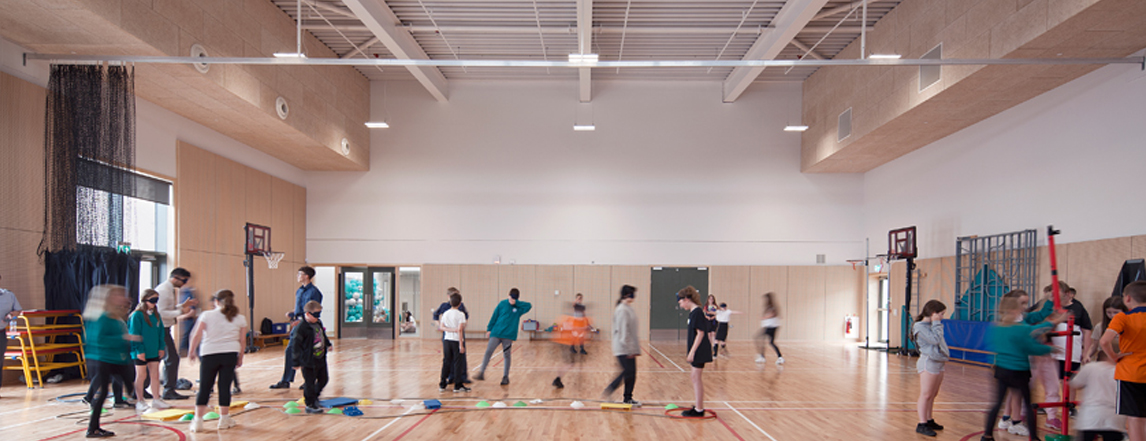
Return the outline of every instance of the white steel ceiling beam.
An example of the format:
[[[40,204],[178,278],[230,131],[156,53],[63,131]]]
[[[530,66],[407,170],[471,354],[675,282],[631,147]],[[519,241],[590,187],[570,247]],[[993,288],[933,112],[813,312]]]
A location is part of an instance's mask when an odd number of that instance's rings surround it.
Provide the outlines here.
[[[742,60],[771,60],[776,58],[781,52],[829,0],[792,0],[784,5],[771,24],[774,29],[760,36],[745,55]],[[736,67],[724,82],[723,87],[723,102],[734,102],[748,87],[764,69],[763,67]]]
[[[429,56],[407,30],[403,29],[399,20],[390,8],[381,0],[343,0],[343,2],[397,59],[428,60]],[[441,102],[447,102],[448,81],[438,68],[433,66],[406,66],[409,71],[427,90],[436,99]]]
[[[588,54],[592,53],[592,26],[593,0],[577,0],[577,18],[578,50],[579,54]],[[579,82],[579,99],[583,104],[591,101],[591,68],[578,68]]]
[[[789,42],[795,47],[806,54],[811,57],[818,60],[822,60],[825,58],[814,51],[810,47],[805,44],[794,38]]]
[[[728,35],[734,33],[741,35],[761,35],[774,29],[770,27],[743,27],[739,29],[727,26],[689,26],[685,27],[639,26],[629,25],[626,30],[624,26],[598,26],[590,28],[593,34],[620,34],[624,32],[631,35],[644,34],[713,34]],[[452,33],[534,34],[538,33],[538,28],[533,21],[523,22],[522,26],[448,25],[436,27],[429,25],[407,25],[400,27],[406,31],[419,33],[446,32]],[[324,23],[304,22],[302,29],[314,31],[330,31],[337,29],[345,32],[360,31],[370,31],[368,27],[361,25],[339,25],[331,26]],[[546,34],[579,34],[578,28],[562,26],[543,26],[539,29]],[[805,33],[826,33],[832,30],[832,26],[807,26],[800,30]],[[838,26],[833,33],[860,33],[862,26]],[[867,31],[872,31],[873,27],[868,26]]]

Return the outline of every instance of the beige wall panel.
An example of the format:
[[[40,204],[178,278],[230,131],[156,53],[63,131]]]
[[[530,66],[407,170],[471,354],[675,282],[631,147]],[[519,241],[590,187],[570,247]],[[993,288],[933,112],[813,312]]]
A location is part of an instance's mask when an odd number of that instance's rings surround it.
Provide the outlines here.
[[[207,200],[203,193],[203,183],[207,178],[207,171],[203,170],[210,165],[205,163],[205,152],[188,144],[181,142],[177,142],[176,156],[177,174],[177,180],[175,188],[176,245],[179,250],[194,250],[201,251],[205,248],[203,243],[204,237],[203,227],[201,219],[204,215],[200,211],[205,209]]]
[[[787,315],[787,326],[793,339],[818,341],[824,339],[825,289],[825,277],[826,271],[825,267],[807,266],[794,266],[789,268],[789,289]]]
[[[853,268],[849,266],[830,266],[825,268],[826,280],[826,294],[824,339],[828,341],[844,340],[844,316],[849,315],[861,316],[863,309],[863,286],[864,272],[862,267]]]
[[[210,202],[211,208],[214,213],[213,217],[214,243],[210,251],[217,253],[230,254],[242,254],[243,236],[241,230],[232,229],[235,216],[235,210],[238,205],[237,200],[245,205],[245,192],[241,191],[243,178],[236,168],[236,163],[216,156],[214,161],[215,173],[215,191]],[[234,248],[237,244],[241,248]]]
[[[302,263],[307,261],[306,254],[306,219],[307,195],[305,187],[298,186],[294,186],[293,227],[294,252],[296,256],[291,258],[297,262]]]
[[[271,177],[271,222],[268,226],[272,227],[272,247],[274,251],[286,253],[287,258],[295,261],[299,260],[295,252],[294,227],[294,197],[293,185],[283,180]]]
[[[789,267],[783,266],[755,266],[750,268],[750,292],[748,305],[745,316],[750,319],[750,328],[755,332],[764,311],[763,295],[769,292],[774,293],[773,300],[779,310],[779,317],[781,321],[781,330],[777,334],[777,340],[791,339],[790,330],[785,326],[789,323],[787,319],[791,306],[788,301],[788,279]]]
[[[1038,262],[1036,270],[1038,282],[1036,286],[1037,293],[1030,293],[1036,300],[1041,294],[1041,290],[1045,287],[1051,284],[1052,276],[1051,277],[1049,254],[1045,245],[1038,248]],[[1056,244],[1056,263],[1060,280],[1065,281],[1070,284],[1069,278],[1071,274],[1069,265],[1070,261],[1070,255],[1073,244]]]
[[[1132,257],[1132,237],[1110,239],[1075,243],[1070,244],[1069,265],[1072,269],[1071,276],[1067,283],[1077,291],[1076,300],[1080,301],[1090,314],[1092,321],[1101,318],[1100,314],[1102,302],[1111,295],[1118,274],[1124,262]]]
[[[505,296],[499,293],[498,279],[499,265],[461,265],[461,283],[459,287],[470,316],[468,328],[475,331],[485,331],[489,320],[497,304]]]
[[[891,263],[891,267],[889,271],[889,284],[891,311],[889,317],[890,323],[889,346],[893,347],[902,345],[901,332],[902,309],[904,304],[904,299],[906,275],[906,262],[902,261],[896,261]]]
[[[421,310],[417,312],[419,323],[424,324],[422,328],[428,331],[420,333],[423,339],[440,339],[440,332],[432,328],[432,313],[442,302],[446,301],[446,290],[450,287],[461,287],[461,265],[423,265],[421,275]],[[469,307],[467,303],[467,311]]]
[[[954,312],[955,302],[957,294],[955,291],[955,282],[956,276],[955,272],[956,264],[956,258],[952,256],[940,258],[939,268],[941,269],[939,277],[932,275],[933,283],[938,280],[937,284],[940,291],[940,297],[949,308],[948,316]]]
[[[572,289],[568,291],[562,291],[560,296],[552,296],[552,290],[548,291],[555,302],[556,315],[572,314],[573,304],[575,293],[583,293],[586,315],[592,323],[601,333],[594,338],[606,340],[611,340],[613,310],[616,301],[619,297],[619,288],[614,292],[610,289],[612,285],[612,270],[609,266],[585,265],[573,266],[574,279]]]
[[[3,245],[0,255],[0,286],[14,293],[24,309],[41,309],[45,307],[44,268],[37,255],[37,249],[42,238],[42,233],[6,229],[0,228],[0,241]]]
[[[709,275],[710,293],[716,296],[718,303],[727,303],[730,310],[745,312],[750,305],[750,297],[751,267],[745,266],[718,266],[709,268]],[[755,320],[748,314],[735,314],[730,318],[728,340],[739,340],[750,339],[756,327],[752,323],[759,324],[758,316]]]
[[[43,232],[44,186],[44,123],[46,90],[36,85],[0,72],[0,147],[0,188],[4,189],[0,196],[0,228],[30,232]]]
[[[271,182],[273,178],[270,175],[248,168],[244,172],[246,175],[246,186],[245,190],[247,194],[247,218],[245,222],[249,222],[261,225],[272,227],[272,246],[274,245],[274,241],[272,221],[272,205]]]
[[[646,341],[649,337],[649,323],[651,303],[649,297],[651,281],[651,268],[646,266],[612,266],[612,291],[619,293],[622,285],[630,285],[637,288],[637,292],[633,307],[638,316],[640,331],[640,338]]]
[[[1132,258],[1138,259],[1142,258],[1146,258],[1146,235],[1140,235],[1136,236],[1131,237],[1132,244],[1131,248]]]

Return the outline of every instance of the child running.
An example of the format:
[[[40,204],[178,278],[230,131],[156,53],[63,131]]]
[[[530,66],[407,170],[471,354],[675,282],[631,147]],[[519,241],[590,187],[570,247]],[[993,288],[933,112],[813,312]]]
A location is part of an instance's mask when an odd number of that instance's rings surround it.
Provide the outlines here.
[[[701,417],[705,416],[704,401],[704,388],[702,376],[705,364],[712,361],[712,350],[709,339],[705,336],[709,333],[709,321],[699,305],[699,293],[694,287],[688,286],[677,293],[678,306],[689,311],[687,361],[692,365],[691,380],[694,388],[695,400],[695,405],[692,409],[683,411],[681,416],[688,417]]]
[[[718,352],[722,348],[724,352],[723,356],[727,358],[730,356],[726,346],[726,341],[729,327],[730,317],[734,314],[741,314],[741,312],[732,310],[728,308],[726,303],[720,303],[719,308],[715,314],[717,324],[714,350],[714,354]]]
[[[576,351],[564,351],[565,346],[572,348],[579,346],[583,347],[591,327],[589,320],[585,315],[585,306],[581,304],[574,304],[574,316],[565,316],[560,319],[560,333],[556,341],[560,346],[560,352],[564,355],[566,363],[559,369],[556,377],[551,384],[557,388],[565,388],[561,378],[570,370],[576,366],[578,354]],[[583,350],[581,354],[587,354]]]
[[[764,339],[767,338],[768,342],[776,353],[778,358],[776,364],[781,365],[785,362],[779,349],[775,343],[775,337],[780,324],[779,312],[774,300],[774,293],[769,292],[763,295],[764,309],[761,321],[761,329],[755,338],[758,355],[756,359],[756,363],[761,363],[766,362],[765,352],[766,350]]]
[[[1035,415],[1030,396],[1030,382],[1031,376],[1029,355],[1047,355],[1056,349],[1051,346],[1042,344],[1034,337],[1037,333],[1050,331],[1054,325],[1065,319],[1065,314],[1054,314],[1048,318],[1048,322],[1033,326],[1018,321],[1022,313],[1023,307],[1015,296],[1006,296],[1000,301],[998,321],[989,331],[988,342],[996,354],[994,371],[995,385],[994,401],[986,419],[984,433],[980,441],[993,441],[993,428],[1008,390],[1017,391],[1026,406],[1026,418],[1029,431],[1028,437],[1032,441],[1037,440],[1037,427],[1033,424]]]
[[[711,345],[713,349],[713,356],[716,357],[718,355],[716,342],[717,320],[716,314],[719,309],[715,295],[710,294],[707,298],[703,312],[708,321],[708,330],[707,334]]]
[[[602,400],[607,399],[624,381],[623,403],[638,407],[642,406],[640,402],[633,400],[632,395],[635,384],[636,374],[636,358],[640,353],[638,318],[631,305],[635,300],[636,287],[625,285],[621,289],[620,296],[614,313],[613,328],[612,348],[622,370],[618,375],[607,387],[602,396]]]
[[[945,364],[949,357],[949,350],[945,341],[942,319],[947,307],[939,300],[930,300],[925,304],[912,329],[912,333],[920,352],[920,357],[917,363],[917,370],[920,375],[920,394],[917,405],[917,410],[920,421],[917,425],[916,432],[927,436],[937,436],[936,430],[943,430],[943,426],[936,423],[932,414],[934,403],[944,376]]]

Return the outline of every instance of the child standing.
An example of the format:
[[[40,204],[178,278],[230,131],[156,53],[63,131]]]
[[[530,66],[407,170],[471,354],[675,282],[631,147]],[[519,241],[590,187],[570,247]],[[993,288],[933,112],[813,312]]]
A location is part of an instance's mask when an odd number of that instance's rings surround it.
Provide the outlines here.
[[[217,292],[213,297],[214,309],[203,313],[192,332],[192,339],[189,349],[189,360],[194,363],[196,359],[200,359],[200,387],[196,399],[196,411],[189,428],[193,432],[203,431],[203,418],[207,412],[209,399],[217,380],[219,396],[218,401],[219,411],[218,430],[224,430],[237,425],[229,416],[229,409],[231,405],[231,384],[234,380],[236,368],[242,366],[244,353],[246,348],[246,336],[249,324],[246,318],[240,314],[232,291],[224,289]]]
[[[717,351],[719,348],[716,343],[717,319],[716,314],[719,309],[715,295],[709,295],[706,300],[706,304],[703,311],[705,316],[708,320],[708,337],[710,341],[710,344],[713,349],[713,355],[714,357],[718,355]]]
[[[140,339],[131,343],[131,355],[135,365],[136,373],[134,388],[137,401],[135,405],[137,412],[142,413],[148,411],[149,407],[144,401],[144,381],[149,378],[152,391],[152,400],[150,409],[161,410],[171,407],[160,398],[159,363],[165,354],[164,328],[156,306],[160,297],[156,290],[146,289],[135,311],[129,317],[129,333]]]
[[[705,364],[712,361],[712,349],[707,335],[710,331],[709,326],[709,320],[699,305],[699,293],[693,286],[687,286],[676,294],[678,304],[682,309],[690,311],[688,321],[687,360],[692,366],[691,377],[696,401],[693,409],[682,412],[683,417],[701,417],[705,416],[704,403],[704,390],[702,376]]]
[[[307,413],[317,414],[323,412],[318,403],[318,398],[329,380],[327,364],[327,355],[332,345],[326,335],[325,329],[320,319],[322,307],[318,301],[310,300],[304,306],[305,320],[294,328],[290,339],[290,343],[293,359],[293,369],[301,369],[304,380],[303,390]]]
[[[466,368],[465,357],[465,344],[464,339],[466,324],[466,315],[459,310],[462,300],[460,292],[450,293],[449,300],[451,308],[440,316],[439,329],[444,332],[444,343],[443,360],[439,384],[439,392],[444,392],[448,383],[448,379],[453,379],[454,383],[453,392],[458,393],[471,391],[463,382]]]
[[[1128,416],[1127,427],[1130,441],[1146,441],[1146,281],[1136,281],[1126,286],[1123,291],[1123,301],[1130,312],[1118,314],[1113,318],[1100,341],[1103,351],[1112,360],[1117,360],[1114,377],[1119,383],[1117,410],[1118,414]],[[1119,340],[1118,352],[1114,350],[1113,343],[1117,336]]]
[[[917,425],[916,432],[928,436],[937,436],[936,430],[943,430],[943,426],[936,423],[933,418],[932,412],[935,400],[944,375],[946,361],[949,359],[949,350],[945,341],[942,319],[947,307],[939,300],[930,300],[924,306],[912,329],[912,333],[920,352],[920,357],[917,363],[917,370],[920,375],[920,394],[917,405],[917,410],[920,421]]]
[[[1104,441],[1118,441],[1124,438],[1123,430],[1126,426],[1126,417],[1117,414],[1116,410],[1117,382],[1114,378],[1116,366],[1101,352],[1097,361],[1083,365],[1070,381],[1071,387],[1082,390],[1081,399],[1076,426],[1082,435],[1082,441],[1093,441],[1099,437]]]
[[[1048,318],[1048,322],[1033,326],[1018,321],[1023,311],[1023,306],[1015,296],[1004,296],[999,305],[999,320],[989,331],[988,342],[996,354],[994,376],[996,385],[993,405],[989,411],[981,441],[994,441],[993,432],[994,424],[1008,390],[1016,390],[1026,406],[1026,416],[1029,440],[1033,441],[1037,439],[1037,429],[1034,424],[1035,414],[1030,396],[1030,382],[1031,376],[1029,356],[1049,354],[1055,349],[1051,346],[1042,344],[1033,336],[1039,332],[1047,332],[1065,317],[1061,314],[1055,314]]]
[[[741,314],[741,312],[732,310],[728,308],[726,303],[720,303],[719,308],[715,314],[717,326],[716,327],[716,332],[714,352],[715,353],[722,349],[726,358],[730,356],[726,346],[726,340],[728,332],[730,319],[731,315],[736,314]]]

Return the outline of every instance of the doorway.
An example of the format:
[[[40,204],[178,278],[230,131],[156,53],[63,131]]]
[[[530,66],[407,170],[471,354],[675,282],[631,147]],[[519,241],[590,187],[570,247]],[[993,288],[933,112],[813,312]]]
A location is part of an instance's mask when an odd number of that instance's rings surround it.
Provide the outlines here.
[[[687,321],[688,311],[682,310],[677,304],[675,295],[680,290],[690,285],[697,289],[701,296],[702,303],[707,296],[709,280],[707,268],[686,268],[654,267],[652,271],[651,285],[650,320],[650,338],[654,340],[675,340],[682,341],[687,338]]]
[[[420,333],[420,327],[425,321],[420,323],[417,318],[419,309],[420,289],[420,267],[399,267],[398,272],[398,302],[396,306],[399,329],[398,336],[403,337],[418,337]]]
[[[396,272],[394,267],[343,267],[341,270],[339,304],[339,315],[340,321],[339,338],[393,339],[394,335],[394,289],[396,281]]]

